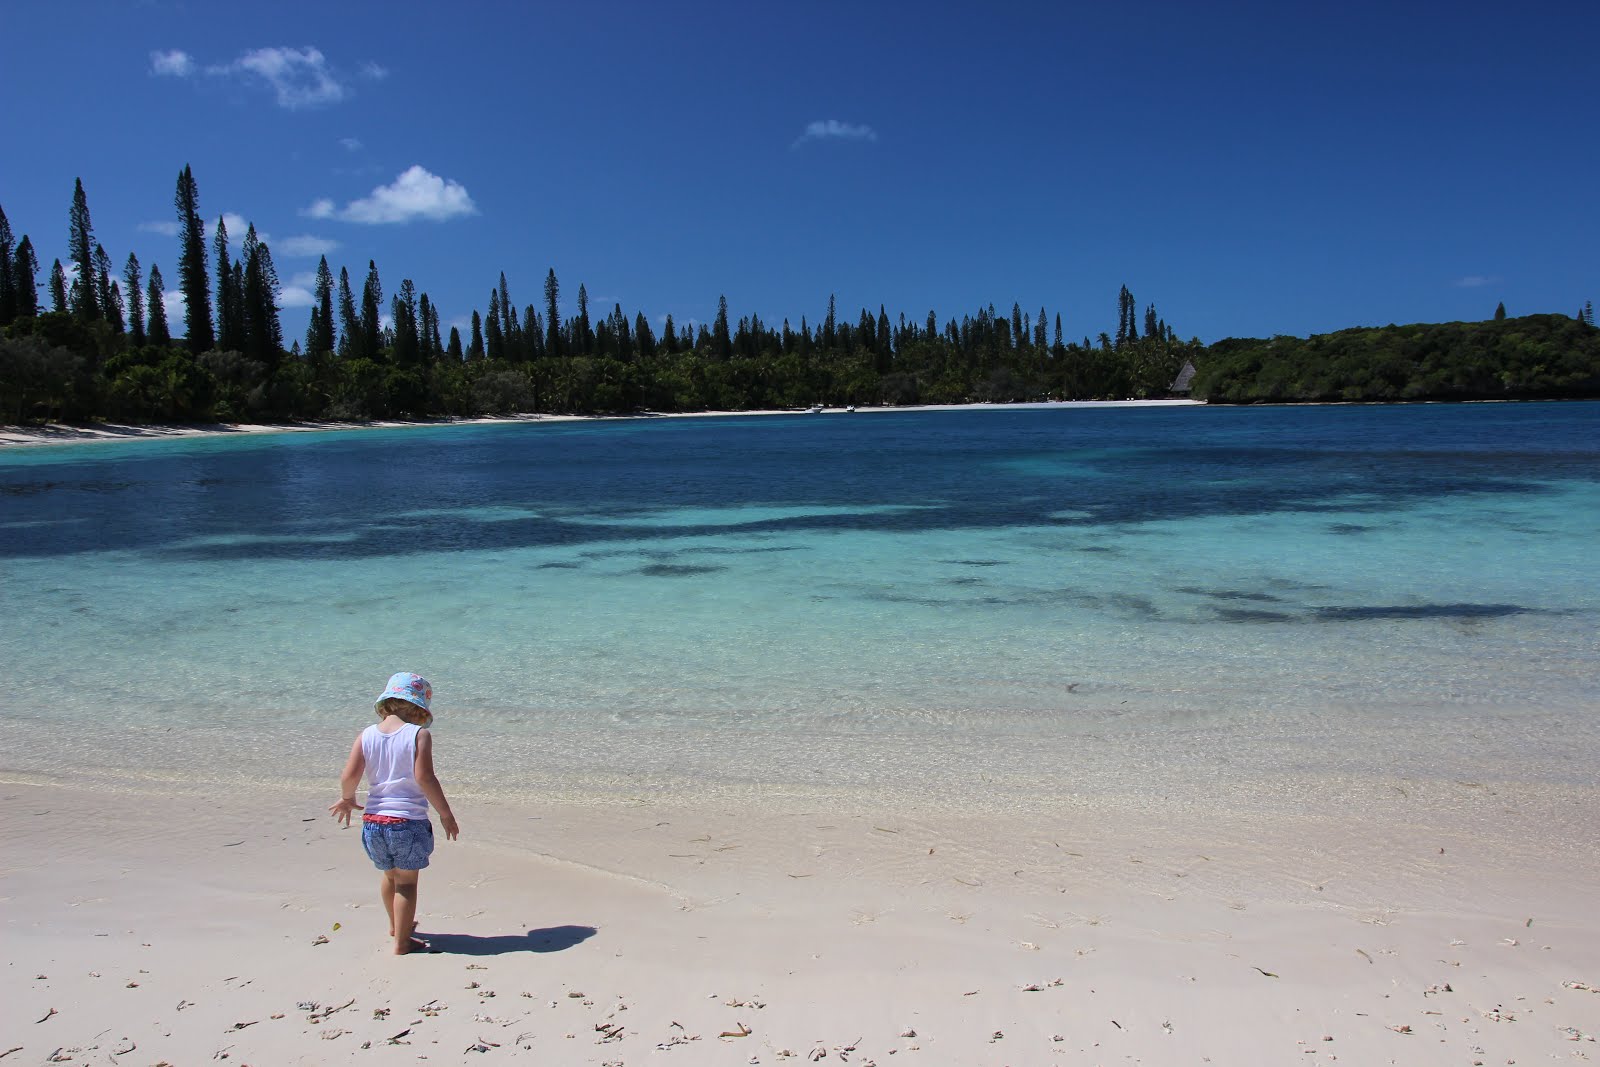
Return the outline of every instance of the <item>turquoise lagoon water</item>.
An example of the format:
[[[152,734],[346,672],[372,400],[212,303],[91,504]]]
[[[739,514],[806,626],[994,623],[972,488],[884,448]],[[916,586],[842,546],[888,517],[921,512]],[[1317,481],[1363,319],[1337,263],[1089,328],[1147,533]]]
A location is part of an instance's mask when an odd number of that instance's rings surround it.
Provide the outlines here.
[[[762,788],[794,794],[871,787],[904,796],[1024,797],[1041,791],[1178,791],[1181,782],[1381,772],[1591,782],[1600,745],[1600,403],[1235,409],[1072,407],[450,426],[27,448],[0,453],[0,716],[15,737],[0,770],[50,775],[84,772],[175,782],[324,780],[392,669],[424,672],[438,692],[440,745],[465,787],[544,794]]]

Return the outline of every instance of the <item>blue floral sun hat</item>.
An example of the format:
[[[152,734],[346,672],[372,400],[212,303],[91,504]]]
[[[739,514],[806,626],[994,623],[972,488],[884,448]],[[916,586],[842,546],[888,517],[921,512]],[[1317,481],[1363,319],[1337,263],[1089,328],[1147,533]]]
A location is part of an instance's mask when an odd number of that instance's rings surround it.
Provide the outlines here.
[[[384,691],[374,704],[381,704],[385,699],[396,698],[412,703],[431,715],[432,688],[429,682],[418,674],[407,672],[398,672],[391,676]]]

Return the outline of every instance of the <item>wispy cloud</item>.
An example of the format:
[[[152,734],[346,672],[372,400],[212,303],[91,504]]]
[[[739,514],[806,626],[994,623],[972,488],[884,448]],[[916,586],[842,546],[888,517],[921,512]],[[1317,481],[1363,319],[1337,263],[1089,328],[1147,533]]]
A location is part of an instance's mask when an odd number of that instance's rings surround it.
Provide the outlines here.
[[[830,140],[865,141],[874,142],[878,140],[878,133],[869,125],[848,123],[833,119],[815,120],[808,124],[804,131],[792,144],[791,148],[798,148],[808,142]]]
[[[1496,276],[1470,275],[1456,279],[1452,284],[1456,287],[1465,288],[1475,288],[1484,287],[1498,283],[1500,279]]]
[[[274,91],[279,105],[290,110],[336,103],[344,99],[348,90],[335,76],[322,52],[314,47],[301,48],[269,47],[246,52],[231,63],[220,67],[208,68],[208,73],[239,76],[263,82]]]
[[[339,242],[311,235],[296,235],[285,238],[274,247],[279,254],[290,258],[303,257],[308,258],[326,255],[336,251],[340,246]]]
[[[364,147],[363,142],[354,137],[344,137],[339,140],[340,145],[348,151],[353,152],[359,151]]]
[[[354,77],[379,81],[388,76],[388,71],[372,62],[364,63],[354,75],[336,68],[318,48],[309,45],[304,47],[263,47],[244,52],[230,62],[206,64],[203,68],[193,56],[181,50],[152,51],[149,55],[152,75],[187,78],[201,71],[210,77],[234,80],[272,90],[279,106],[291,110],[318,107],[338,103],[351,95],[350,83]]]
[[[194,73],[196,65],[192,56],[181,50],[154,51],[150,52],[151,73],[160,76],[187,77]]]
[[[440,221],[477,214],[478,210],[464,186],[456,181],[439,177],[419,165],[413,165],[389,184],[377,187],[366,197],[351,201],[340,210],[332,199],[319,199],[302,211],[303,215],[316,219],[336,218],[345,221],[373,225],[406,223],[418,220]]]
[[[163,221],[150,221],[137,223],[136,229],[139,231],[159,234],[170,237],[174,237],[178,235],[180,228],[178,223],[172,219]]]

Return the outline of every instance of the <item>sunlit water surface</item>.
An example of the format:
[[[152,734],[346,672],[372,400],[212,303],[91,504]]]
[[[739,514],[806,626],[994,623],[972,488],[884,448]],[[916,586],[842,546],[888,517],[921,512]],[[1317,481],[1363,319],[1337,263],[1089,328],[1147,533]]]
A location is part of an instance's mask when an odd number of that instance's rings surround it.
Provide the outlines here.
[[[87,773],[168,783],[326,780],[391,670],[418,670],[436,686],[440,753],[463,788],[531,795],[762,790],[799,797],[862,789],[928,803],[1019,805],[1043,794],[1119,793],[1161,798],[1208,786],[1385,773],[1592,783],[1600,724],[1600,403],[1308,408],[1011,409],[458,426],[129,442],[0,451],[0,716],[14,736],[0,769],[39,775]]]

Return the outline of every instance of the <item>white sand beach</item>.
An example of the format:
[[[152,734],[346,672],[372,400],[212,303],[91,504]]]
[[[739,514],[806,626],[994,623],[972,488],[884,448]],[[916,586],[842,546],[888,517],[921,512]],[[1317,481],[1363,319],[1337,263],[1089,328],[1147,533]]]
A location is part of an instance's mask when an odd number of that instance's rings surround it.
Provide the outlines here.
[[[759,410],[664,413],[645,412],[619,416],[532,414],[481,418],[401,420],[376,420],[368,422],[314,422],[267,424],[238,423],[216,424],[123,424],[106,422],[83,425],[51,424],[36,426],[0,426],[0,446],[45,445],[183,437],[397,428],[423,426],[570,421],[626,418],[689,418],[807,414],[804,410],[763,409]],[[1018,410],[1039,408],[1203,406],[1201,401],[1182,399],[1153,400],[1075,401],[1004,404],[930,405],[903,407],[862,406],[848,409],[841,407],[824,408],[823,414],[860,414],[894,412],[961,410]]]
[[[1590,1059],[1600,1027],[1600,921],[1595,914],[1592,836],[1552,852],[1549,843],[1583,830],[1594,799],[1516,793],[1468,782],[1420,800],[1412,819],[1227,818],[1224,810],[1173,815],[1135,807],[1040,811],[1029,817],[930,818],[889,811],[787,810],[773,803],[667,806],[646,801],[513,806],[470,795],[455,798],[463,839],[440,845],[422,882],[419,930],[436,952],[393,957],[359,837],[324,814],[331,794],[172,794],[10,775],[5,783],[2,1052],[19,1062],[170,1063],[492,1062],[509,1055],[562,1064],[849,1062],[853,1064],[1254,1063],[1520,1064]]]

